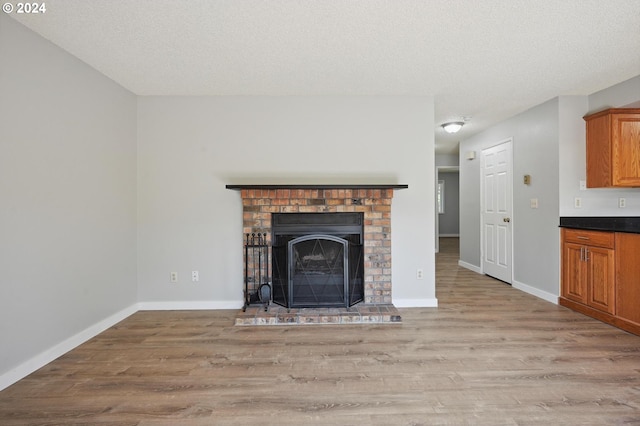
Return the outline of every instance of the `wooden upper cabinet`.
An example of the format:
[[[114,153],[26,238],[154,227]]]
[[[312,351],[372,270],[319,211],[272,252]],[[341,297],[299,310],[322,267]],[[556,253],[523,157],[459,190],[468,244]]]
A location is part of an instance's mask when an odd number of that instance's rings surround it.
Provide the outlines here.
[[[593,188],[602,187],[640,187],[640,109],[628,109],[610,109],[593,114],[584,117],[586,126],[587,187]]]

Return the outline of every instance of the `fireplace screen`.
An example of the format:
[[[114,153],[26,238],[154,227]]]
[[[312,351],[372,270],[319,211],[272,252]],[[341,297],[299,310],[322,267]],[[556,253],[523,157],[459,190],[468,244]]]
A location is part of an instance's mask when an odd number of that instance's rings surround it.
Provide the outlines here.
[[[333,233],[339,235],[307,233],[300,231],[290,234],[275,234],[272,250],[273,268],[273,302],[288,307],[347,307],[364,300],[364,282],[362,232],[342,234],[338,226]],[[312,218],[307,215],[302,214],[307,220]],[[314,230],[312,224],[309,230]]]

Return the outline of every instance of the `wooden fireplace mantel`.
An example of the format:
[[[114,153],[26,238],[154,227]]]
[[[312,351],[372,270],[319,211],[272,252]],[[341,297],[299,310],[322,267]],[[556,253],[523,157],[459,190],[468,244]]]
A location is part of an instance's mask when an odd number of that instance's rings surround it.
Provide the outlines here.
[[[408,189],[408,184],[229,184],[224,187],[231,190],[256,189],[276,190],[279,189],[395,189]]]

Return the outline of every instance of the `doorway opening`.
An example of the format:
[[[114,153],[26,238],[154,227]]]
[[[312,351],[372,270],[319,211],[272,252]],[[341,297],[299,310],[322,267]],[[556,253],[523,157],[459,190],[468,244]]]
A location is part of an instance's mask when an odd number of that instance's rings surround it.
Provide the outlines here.
[[[435,205],[435,251],[437,254],[440,250],[440,238],[443,237],[459,238],[459,220],[460,212],[459,208],[460,204],[459,195],[459,166],[436,166],[436,185],[435,192],[436,196]]]

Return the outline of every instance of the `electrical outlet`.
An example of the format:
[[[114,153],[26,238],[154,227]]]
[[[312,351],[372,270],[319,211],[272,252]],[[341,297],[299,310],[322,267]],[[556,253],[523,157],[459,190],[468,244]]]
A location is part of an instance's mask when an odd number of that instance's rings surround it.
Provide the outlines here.
[[[424,273],[422,269],[417,269],[416,274],[416,278],[420,280],[424,278]]]
[[[192,271],[192,282],[198,282],[199,280],[199,271]]]
[[[626,206],[626,199],[624,198],[619,198],[618,203],[618,207],[621,208],[625,208]]]
[[[173,283],[177,283],[178,281],[178,273],[176,272],[170,272],[170,282]]]
[[[574,199],[574,208],[581,208],[582,206],[581,198],[577,197],[575,198]]]

